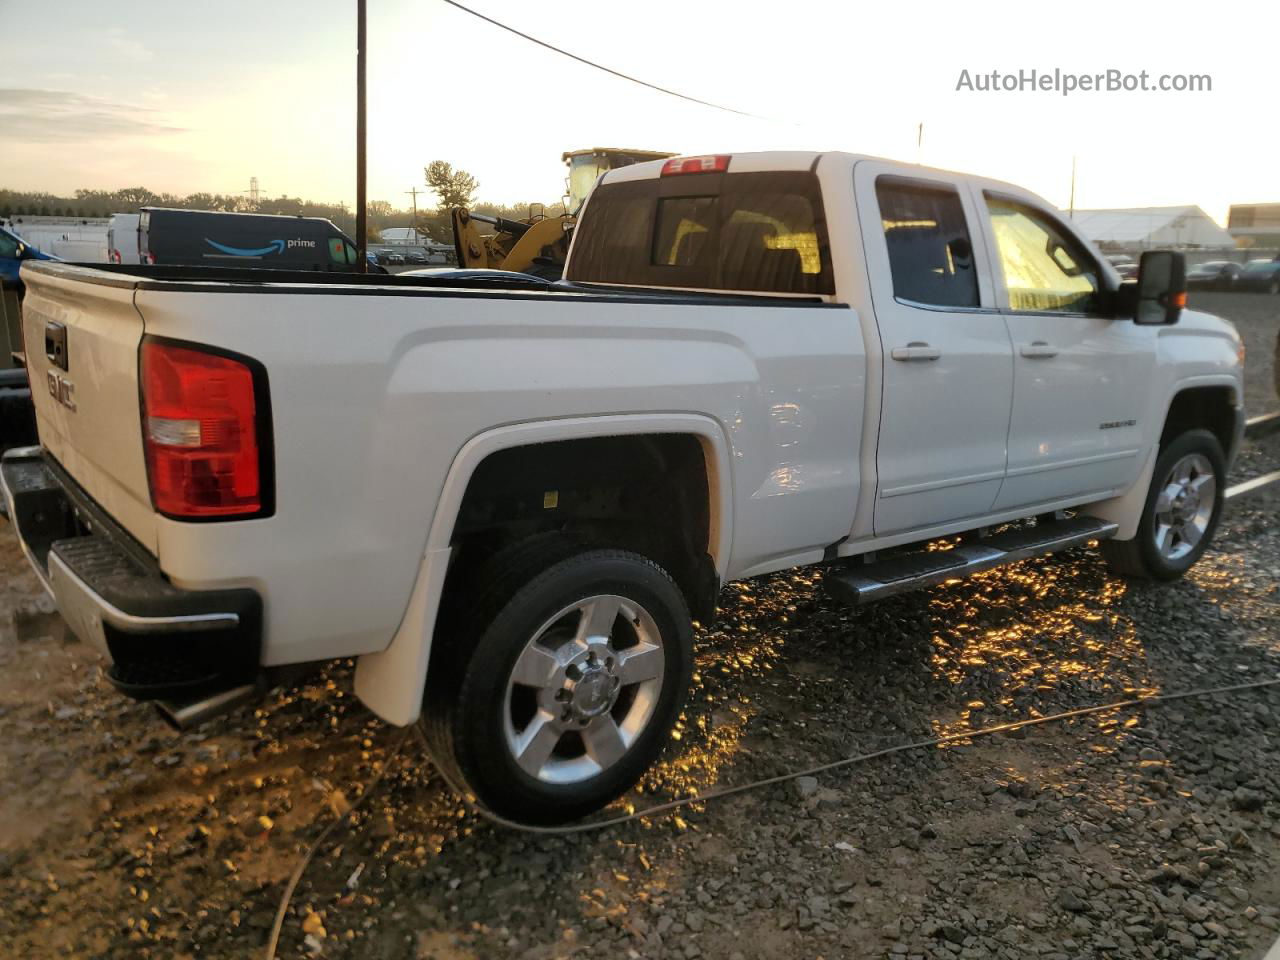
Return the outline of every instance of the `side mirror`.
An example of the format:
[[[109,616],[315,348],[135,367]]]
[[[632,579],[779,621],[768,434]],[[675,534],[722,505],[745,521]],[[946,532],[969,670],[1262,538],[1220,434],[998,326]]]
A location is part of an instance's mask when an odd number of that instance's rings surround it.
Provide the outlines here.
[[[1169,325],[1177,322],[1186,303],[1185,254],[1169,251],[1148,251],[1141,255],[1138,271],[1134,323],[1148,325]]]

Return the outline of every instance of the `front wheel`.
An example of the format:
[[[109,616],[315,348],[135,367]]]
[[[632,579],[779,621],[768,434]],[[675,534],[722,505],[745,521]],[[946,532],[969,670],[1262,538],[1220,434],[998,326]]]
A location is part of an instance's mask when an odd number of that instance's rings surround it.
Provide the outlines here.
[[[1158,457],[1136,536],[1129,541],[1104,541],[1100,547],[1112,571],[1123,575],[1168,582],[1181,577],[1202,555],[1212,539],[1221,515],[1225,485],[1225,457],[1217,438],[1207,430],[1195,429],[1181,434],[1163,449]]]
[[[528,823],[557,823],[575,819],[600,808],[633,785],[660,754],[682,707],[692,671],[692,625],[682,594],[664,570],[644,557],[624,550],[578,548],[556,536],[501,552],[481,574],[471,613],[460,617],[449,660],[433,671],[425,724],[433,754],[487,807],[505,817]]]

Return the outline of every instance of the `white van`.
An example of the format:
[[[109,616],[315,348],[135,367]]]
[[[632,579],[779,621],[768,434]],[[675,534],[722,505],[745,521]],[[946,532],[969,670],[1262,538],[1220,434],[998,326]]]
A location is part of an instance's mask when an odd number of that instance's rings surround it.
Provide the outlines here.
[[[108,256],[109,262],[123,264],[140,264],[138,236],[140,214],[113,214],[110,219],[107,235]]]

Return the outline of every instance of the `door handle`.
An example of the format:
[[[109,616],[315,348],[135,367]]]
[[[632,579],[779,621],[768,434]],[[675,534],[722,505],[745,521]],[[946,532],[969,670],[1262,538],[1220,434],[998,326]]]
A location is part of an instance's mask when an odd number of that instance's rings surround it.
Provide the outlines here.
[[[892,359],[898,361],[933,361],[939,359],[942,354],[940,349],[932,346],[925,342],[914,341],[903,347],[893,347],[890,353]]]
[[[1020,353],[1023,357],[1032,358],[1050,358],[1055,357],[1058,353],[1058,349],[1044,341],[1036,341],[1030,344],[1023,344],[1020,348]]]

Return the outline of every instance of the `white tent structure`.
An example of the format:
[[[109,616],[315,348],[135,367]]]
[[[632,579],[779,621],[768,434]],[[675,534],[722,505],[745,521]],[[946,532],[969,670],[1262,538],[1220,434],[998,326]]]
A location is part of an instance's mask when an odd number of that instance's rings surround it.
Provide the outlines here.
[[[1072,219],[1078,228],[1096,243],[1111,247],[1131,249],[1206,247],[1235,247],[1233,237],[1196,205],[1184,206],[1119,209],[1076,210]]]
[[[382,229],[379,233],[382,243],[411,244],[417,244],[421,243],[417,231],[412,227],[391,227]]]

